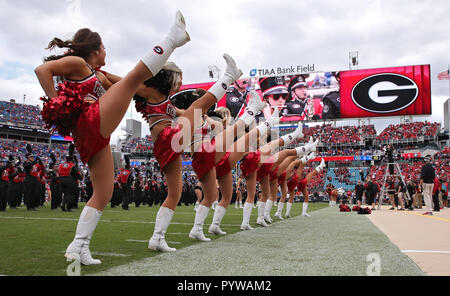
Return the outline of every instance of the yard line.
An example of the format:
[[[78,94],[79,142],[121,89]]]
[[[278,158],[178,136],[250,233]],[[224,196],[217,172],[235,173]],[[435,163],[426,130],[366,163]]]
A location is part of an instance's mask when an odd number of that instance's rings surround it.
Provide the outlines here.
[[[146,243],[149,241],[147,240],[140,240],[130,239],[125,240],[128,242],[135,242]]]
[[[96,252],[95,251],[90,253],[95,256],[102,256],[119,257],[128,257],[132,255],[128,254],[112,253],[108,253]],[[65,251],[61,251],[61,253],[65,253],[67,251],[63,250]]]
[[[34,220],[42,220],[63,221],[77,221],[80,219],[76,218],[58,218],[44,217],[46,218],[40,217],[16,217],[4,216],[0,216],[0,219],[13,219]],[[126,221],[128,220],[123,221],[119,220],[115,221],[115,220],[102,219],[101,222],[112,223],[128,223],[149,224],[153,224],[156,222],[152,221]],[[192,223],[176,222],[172,222],[169,224],[184,225],[193,225],[193,221]],[[240,224],[220,224],[223,226],[240,226]],[[205,224],[205,226],[209,225],[210,224]]]
[[[140,240],[130,239],[125,240],[128,242],[135,242],[144,243],[148,243],[148,240]],[[181,244],[181,242],[170,241],[166,241],[169,243],[174,244]]]

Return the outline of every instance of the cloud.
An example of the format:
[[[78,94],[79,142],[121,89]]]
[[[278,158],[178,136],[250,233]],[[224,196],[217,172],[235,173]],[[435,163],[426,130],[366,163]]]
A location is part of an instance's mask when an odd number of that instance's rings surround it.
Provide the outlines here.
[[[175,51],[171,59],[183,68],[184,83],[210,82],[207,65],[217,65],[223,72],[226,66],[221,55],[226,52],[233,56],[245,74],[254,68],[288,67],[292,65],[314,64],[318,70],[348,70],[348,52],[359,51],[360,69],[423,64],[430,64],[433,102],[433,120],[442,121],[441,105],[448,95],[449,87],[448,82],[436,80],[436,75],[447,68],[450,43],[447,31],[450,26],[450,2],[442,0],[424,1],[415,0],[385,1],[376,0],[318,1],[313,0],[295,1],[282,0],[278,1],[235,0],[225,1],[115,1],[98,0],[36,1],[29,0],[14,1],[0,0],[0,40],[0,99],[15,97],[19,102],[25,93],[30,104],[40,104],[38,99],[43,93],[32,71],[50,52],[44,49],[53,37],[68,39],[79,28],[88,27],[101,34],[107,51],[107,70],[122,76],[126,75],[143,55],[164,37],[173,21],[176,9],[183,12],[192,41]],[[16,73],[13,65],[17,65]]]

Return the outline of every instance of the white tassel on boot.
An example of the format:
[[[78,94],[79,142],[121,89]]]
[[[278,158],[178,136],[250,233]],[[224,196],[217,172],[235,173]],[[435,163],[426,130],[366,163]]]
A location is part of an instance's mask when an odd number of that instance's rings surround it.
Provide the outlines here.
[[[103,212],[93,208],[86,205],[83,209],[79,219],[76,231],[75,237],[71,244],[67,248],[65,253],[65,257],[69,260],[76,260],[85,265],[101,264],[100,260],[92,258],[89,248],[89,244],[93,233]]]
[[[149,241],[148,249],[157,250],[164,252],[171,252],[176,251],[176,248],[172,248],[168,246],[165,240],[165,234],[172,218],[174,213],[174,211],[168,208],[161,206],[157,214],[154,231],[153,235]]]
[[[200,205],[198,208],[197,212],[196,212],[194,225],[190,232],[189,237],[200,241],[206,242],[211,240],[210,238],[206,238],[203,232],[203,225],[206,218],[208,214],[210,208],[203,205]]]
[[[223,206],[218,205],[215,210],[212,223],[209,228],[208,232],[211,234],[222,235],[226,235],[226,232],[222,231],[220,227],[220,224],[226,212],[226,208],[222,207]]]

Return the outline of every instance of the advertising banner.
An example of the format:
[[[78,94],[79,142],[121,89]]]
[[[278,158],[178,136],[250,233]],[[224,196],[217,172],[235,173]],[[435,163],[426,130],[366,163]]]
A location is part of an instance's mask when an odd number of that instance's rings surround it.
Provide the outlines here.
[[[250,90],[255,89],[262,100],[266,102],[270,108],[266,108],[260,116],[268,117],[274,108],[279,108],[280,122],[289,121],[308,121],[373,117],[415,115],[431,115],[430,65],[425,65],[329,72],[319,72],[295,75],[244,78],[237,81],[229,88],[225,96],[217,102],[217,107],[225,106],[229,109],[234,119],[241,115],[248,102],[248,94]],[[181,90],[200,88],[207,90],[212,86],[214,82],[182,85]]]

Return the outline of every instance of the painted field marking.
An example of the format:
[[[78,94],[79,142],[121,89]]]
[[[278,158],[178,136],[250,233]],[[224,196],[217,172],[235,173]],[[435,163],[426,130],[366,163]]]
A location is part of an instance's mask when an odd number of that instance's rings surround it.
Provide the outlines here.
[[[428,250],[401,250],[402,253],[435,253],[450,254],[450,251],[444,251]]]
[[[128,257],[132,255],[128,254],[112,253],[93,252],[91,252],[92,255],[97,256],[101,256],[118,257]],[[65,251],[61,251],[61,253],[65,253],[67,251],[63,250]]]
[[[63,221],[77,221],[80,219],[76,218],[58,218],[44,217],[46,218],[40,217],[16,217],[4,216],[0,216],[0,219],[13,219],[34,220],[42,220]],[[103,219],[101,219],[100,222],[113,223],[128,223],[149,224],[155,224],[155,222],[153,221],[124,221],[116,220],[118,221]],[[169,224],[182,225],[193,225],[193,221],[192,223],[176,222],[172,222]],[[240,224],[222,224],[220,225],[227,226],[240,226]],[[205,224],[205,226],[209,225],[211,224]]]
[[[147,240],[140,240],[130,239],[125,240],[128,242],[136,242],[145,243],[149,241]]]
[[[438,217],[427,215],[423,215],[418,213],[406,212],[404,213],[408,214],[424,217],[433,219],[438,220],[440,220],[446,222],[450,222],[450,220]]]
[[[125,240],[128,242],[135,242],[144,243],[148,243],[149,240],[140,240],[130,239]],[[166,241],[169,243],[174,244],[181,244],[181,242],[170,241]]]

